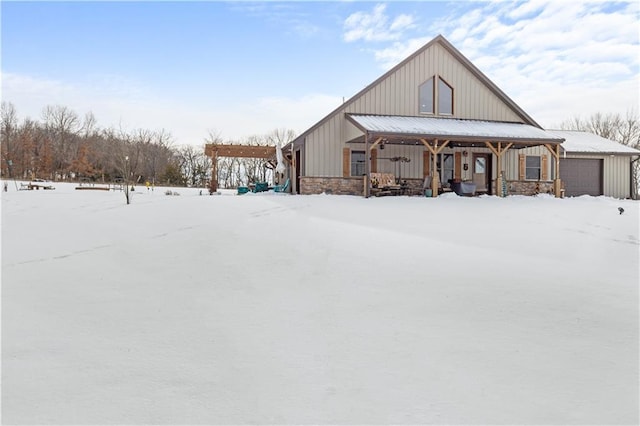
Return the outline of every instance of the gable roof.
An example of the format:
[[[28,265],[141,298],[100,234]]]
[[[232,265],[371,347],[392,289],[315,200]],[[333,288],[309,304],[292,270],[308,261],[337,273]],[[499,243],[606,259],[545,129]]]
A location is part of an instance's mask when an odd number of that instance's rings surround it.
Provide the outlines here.
[[[592,133],[581,131],[559,130],[546,130],[547,133],[566,139],[561,146],[562,150],[568,153],[601,154],[634,155],[640,155],[640,151],[631,147],[602,137]]]
[[[520,123],[450,118],[398,116],[359,114],[346,114],[347,119],[364,132],[375,135],[414,138],[422,137],[429,138],[444,138],[457,141],[476,142],[483,142],[487,140],[494,142],[511,142],[524,144],[531,143],[548,143],[557,144],[562,143],[563,138],[552,134],[532,125]]]
[[[431,47],[435,44],[439,44],[455,58],[469,71],[476,77],[493,93],[502,101],[507,105],[526,123],[541,129],[543,128],[521,108],[457,49],[440,34],[411,55],[353,96],[296,138],[290,143],[296,143],[305,138],[309,134],[362,96],[398,70],[403,67],[416,57]]]

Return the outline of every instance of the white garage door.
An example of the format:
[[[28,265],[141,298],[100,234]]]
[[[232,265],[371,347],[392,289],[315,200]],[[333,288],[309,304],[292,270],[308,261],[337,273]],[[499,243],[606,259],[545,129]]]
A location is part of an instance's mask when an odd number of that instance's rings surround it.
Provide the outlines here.
[[[603,160],[599,159],[561,159],[560,164],[560,177],[564,183],[565,191],[565,196],[593,195],[594,196],[603,195]]]

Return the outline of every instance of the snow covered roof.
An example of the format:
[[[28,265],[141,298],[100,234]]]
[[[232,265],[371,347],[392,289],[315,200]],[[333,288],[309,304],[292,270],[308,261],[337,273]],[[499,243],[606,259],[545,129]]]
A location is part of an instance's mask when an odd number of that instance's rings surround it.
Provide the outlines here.
[[[503,141],[527,143],[531,142],[542,143],[561,143],[564,138],[549,133],[544,130],[528,124],[463,119],[405,116],[394,116],[346,114],[347,119],[364,132],[386,135],[408,136],[430,138],[445,138],[457,141],[489,141],[494,142]]]
[[[559,130],[547,130],[546,132],[566,140],[561,144],[561,149],[569,153],[611,154],[634,155],[640,155],[640,151],[631,147],[619,143],[599,136],[592,133],[581,131]]]

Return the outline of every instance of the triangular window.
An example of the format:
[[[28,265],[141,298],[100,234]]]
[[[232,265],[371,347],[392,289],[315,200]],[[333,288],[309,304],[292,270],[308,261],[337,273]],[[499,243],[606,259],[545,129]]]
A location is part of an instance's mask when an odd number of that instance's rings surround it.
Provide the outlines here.
[[[445,80],[438,76],[438,114],[449,115],[453,115],[453,89]]]

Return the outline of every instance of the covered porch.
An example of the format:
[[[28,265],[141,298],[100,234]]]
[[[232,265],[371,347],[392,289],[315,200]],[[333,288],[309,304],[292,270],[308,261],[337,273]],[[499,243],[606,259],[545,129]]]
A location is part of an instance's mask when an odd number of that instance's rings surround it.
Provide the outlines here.
[[[346,119],[362,133],[346,142],[350,145],[357,144],[364,147],[363,196],[368,197],[376,194],[375,179],[379,173],[378,168],[379,159],[392,160],[396,157],[385,157],[377,155],[387,146],[392,147],[404,146],[409,154],[402,161],[422,163],[421,187],[427,185],[426,195],[435,197],[444,190],[460,191],[463,185],[474,186],[475,192],[506,196],[506,173],[512,173],[524,181],[528,165],[526,155],[507,156],[508,153],[538,146],[549,153],[552,164],[547,164],[547,156],[542,156],[538,168],[538,184],[532,179],[532,185],[539,185],[541,180],[548,181],[555,196],[560,198],[562,185],[559,178],[560,158],[560,144],[565,140],[528,124],[427,117],[387,116],[356,114],[346,113]],[[417,176],[413,176],[415,189]],[[397,185],[402,185],[403,181],[398,179]]]

